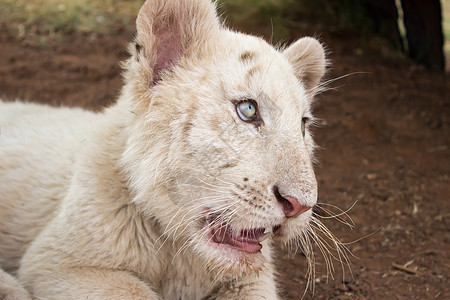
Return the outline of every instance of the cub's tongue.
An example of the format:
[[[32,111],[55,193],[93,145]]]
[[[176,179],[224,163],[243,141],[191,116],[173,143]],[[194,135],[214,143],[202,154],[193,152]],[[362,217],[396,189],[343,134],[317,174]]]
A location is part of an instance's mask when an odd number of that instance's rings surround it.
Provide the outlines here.
[[[263,247],[259,242],[264,235],[264,230],[262,227],[261,229],[243,230],[239,236],[234,236],[231,230],[228,226],[222,224],[222,225],[212,229],[213,238],[214,242],[224,244],[228,244],[239,250],[250,253],[254,253],[259,251]]]

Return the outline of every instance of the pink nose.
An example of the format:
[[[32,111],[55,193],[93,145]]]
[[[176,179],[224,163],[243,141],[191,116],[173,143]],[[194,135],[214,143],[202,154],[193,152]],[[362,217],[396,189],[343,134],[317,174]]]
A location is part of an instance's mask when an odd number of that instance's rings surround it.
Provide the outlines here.
[[[279,192],[277,187],[274,188],[274,193],[276,197],[279,204],[282,208],[286,217],[290,218],[291,217],[296,217],[312,208],[311,206],[308,206],[300,204],[298,200],[296,198],[288,196],[282,196]]]
[[[283,203],[284,211],[286,217],[296,217],[301,214],[307,211],[312,208],[309,206],[303,205],[299,203],[297,199],[294,198],[289,196],[286,196],[282,198],[286,201]]]

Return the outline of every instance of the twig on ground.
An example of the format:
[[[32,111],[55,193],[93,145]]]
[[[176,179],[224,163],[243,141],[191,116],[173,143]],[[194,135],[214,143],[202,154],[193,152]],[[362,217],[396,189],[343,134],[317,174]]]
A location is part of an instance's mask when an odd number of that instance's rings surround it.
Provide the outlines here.
[[[417,275],[421,275],[422,274],[418,271],[414,269],[395,263],[392,263],[392,267],[395,269],[397,269],[408,273]]]

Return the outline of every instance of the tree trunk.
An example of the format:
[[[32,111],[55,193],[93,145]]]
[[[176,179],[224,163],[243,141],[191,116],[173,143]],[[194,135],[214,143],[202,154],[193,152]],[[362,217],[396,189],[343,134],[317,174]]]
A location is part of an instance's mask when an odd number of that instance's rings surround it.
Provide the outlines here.
[[[404,21],[406,29],[406,34],[408,42],[409,56],[417,62],[424,64],[428,67],[435,70],[444,71],[443,41],[441,7],[439,0],[401,0],[404,16]]]
[[[394,47],[403,51],[404,51],[403,43],[398,27],[398,13],[397,8],[395,4],[395,0],[366,0],[367,10],[373,21],[376,33],[387,38]]]

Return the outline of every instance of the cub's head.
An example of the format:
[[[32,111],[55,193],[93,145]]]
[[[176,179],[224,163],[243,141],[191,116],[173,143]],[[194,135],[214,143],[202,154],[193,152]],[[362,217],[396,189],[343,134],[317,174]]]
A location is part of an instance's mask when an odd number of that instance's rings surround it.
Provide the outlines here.
[[[126,63],[125,85],[122,100],[128,103],[130,112],[129,137],[123,160],[134,195],[134,200],[147,216],[157,220],[162,242],[173,243],[197,255],[212,267],[217,266],[232,272],[249,272],[263,268],[269,241],[285,243],[301,240],[305,233],[317,198],[317,185],[312,164],[314,143],[309,128],[312,122],[311,105],[315,91],[325,71],[326,62],[323,47],[314,38],[302,38],[285,49],[276,49],[260,38],[239,33],[224,28],[217,18],[214,6],[207,0],[180,0],[176,1],[148,0],[138,15],[136,40],[130,47],[131,57]]]

